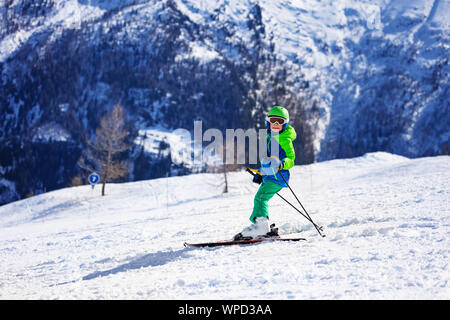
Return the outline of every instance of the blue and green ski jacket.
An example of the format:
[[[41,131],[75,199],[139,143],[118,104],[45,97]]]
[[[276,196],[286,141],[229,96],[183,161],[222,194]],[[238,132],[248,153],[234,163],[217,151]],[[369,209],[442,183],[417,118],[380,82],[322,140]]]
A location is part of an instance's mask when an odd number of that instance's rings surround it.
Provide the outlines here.
[[[272,181],[284,187],[288,187],[280,174],[283,174],[284,179],[289,182],[290,175],[289,170],[294,166],[295,154],[293,142],[296,138],[296,133],[293,127],[289,125],[286,125],[285,130],[279,133],[271,132],[269,128],[267,138],[267,156],[277,155],[283,164],[283,168],[274,175],[263,175],[263,183],[267,181]],[[278,148],[278,156],[276,152],[274,148]]]

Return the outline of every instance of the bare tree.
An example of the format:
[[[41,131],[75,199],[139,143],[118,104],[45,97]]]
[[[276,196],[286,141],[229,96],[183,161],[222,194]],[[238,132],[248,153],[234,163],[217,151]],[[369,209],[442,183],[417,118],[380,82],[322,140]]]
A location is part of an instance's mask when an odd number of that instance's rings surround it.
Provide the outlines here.
[[[104,116],[101,120],[100,126],[96,131],[96,136],[92,142],[87,141],[88,147],[83,153],[78,162],[79,167],[91,172],[98,172],[102,181],[102,196],[105,196],[105,188],[106,182],[128,175],[128,162],[119,159],[120,154],[130,148],[126,140],[128,133],[125,127],[125,120],[124,109],[117,103],[111,112]]]
[[[218,155],[217,154],[218,158],[214,159],[216,160],[206,164],[208,172],[217,173],[223,173],[224,177],[224,186],[223,193],[229,193],[229,188],[228,173],[241,169],[245,165],[238,164],[237,159],[238,155],[237,154],[237,146],[233,143],[232,145],[228,145],[225,143],[222,147],[222,154]],[[227,157],[227,153],[230,153],[233,157],[232,161]],[[227,163],[227,159],[230,163]]]

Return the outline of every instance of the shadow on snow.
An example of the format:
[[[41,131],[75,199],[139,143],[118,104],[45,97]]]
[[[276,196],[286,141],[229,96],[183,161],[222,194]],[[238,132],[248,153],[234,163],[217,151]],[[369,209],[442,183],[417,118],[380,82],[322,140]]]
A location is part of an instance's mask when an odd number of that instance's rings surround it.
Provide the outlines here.
[[[176,251],[163,252],[151,253],[140,257],[128,263],[124,264],[112,269],[103,271],[97,271],[93,273],[87,275],[82,278],[82,280],[89,280],[118,273],[142,268],[159,266],[164,265],[172,261],[176,260],[180,258],[187,258],[190,256],[186,253],[191,250],[184,248],[183,249]]]

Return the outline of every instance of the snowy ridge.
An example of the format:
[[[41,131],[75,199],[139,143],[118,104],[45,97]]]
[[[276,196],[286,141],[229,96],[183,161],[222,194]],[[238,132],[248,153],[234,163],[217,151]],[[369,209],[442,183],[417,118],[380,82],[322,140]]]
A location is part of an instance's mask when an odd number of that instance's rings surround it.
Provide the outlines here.
[[[67,186],[79,172],[74,155],[83,150],[85,133],[93,134],[101,116],[120,99],[138,131],[153,130],[156,144],[163,136],[179,150],[179,138],[170,141],[168,131],[180,128],[191,130],[193,122],[202,114],[205,128],[249,128],[263,126],[263,113],[273,104],[284,104],[295,116],[295,125],[304,131],[303,139],[294,141],[305,152],[302,163],[359,156],[369,152],[382,151],[413,157],[447,154],[450,135],[449,86],[449,1],[417,0],[326,0],[232,0],[205,1],[193,0],[41,0],[5,1],[0,7],[0,61],[2,84],[0,88],[0,154],[4,155],[0,161],[0,203],[6,203],[34,194]],[[145,175],[150,169],[141,165],[158,166],[159,146],[148,141],[147,146],[156,153],[142,152],[142,157],[131,159],[133,169],[143,168],[130,173],[129,180],[140,180],[189,172],[194,166],[187,165],[173,172],[170,165],[154,170],[153,176]],[[41,167],[48,155],[58,154],[58,158],[50,168]],[[48,178],[54,170],[66,173],[57,180]],[[58,141],[61,156],[53,148],[51,141]],[[288,93],[286,97],[278,97],[274,89]],[[27,185],[17,177],[33,177]],[[37,174],[29,168],[41,169]]]
[[[81,4],[84,1],[70,0],[63,1],[55,1],[55,7],[52,15],[46,19],[43,24],[38,26],[20,30],[14,33],[8,35],[1,40],[0,45],[0,63],[7,59],[10,55],[14,54],[19,47],[25,43],[35,34],[55,28],[61,30],[65,28],[79,28],[81,23],[101,16],[104,12],[104,10],[100,10],[94,6],[89,6]],[[57,31],[55,35],[56,37],[58,32]]]
[[[446,156],[412,159],[379,152],[357,158],[335,160],[292,168],[291,185],[314,220],[325,227],[326,238],[319,237],[311,225],[276,196],[270,203],[271,221],[276,223],[283,232],[297,232],[308,241],[303,243],[266,243],[252,246],[205,249],[183,248],[183,241],[199,242],[229,238],[247,225],[257,187],[245,172],[234,172],[229,175],[230,193],[222,194],[222,174],[201,174],[121,184],[107,184],[107,195],[101,198],[99,189],[85,186],[54,191],[0,207],[0,299],[269,299],[449,299],[450,193],[449,186],[450,158]],[[295,201],[286,189],[281,191],[289,200]]]
[[[320,117],[312,121],[315,132],[314,150],[320,160],[327,160],[336,157],[350,157],[342,151],[327,147],[329,143],[334,144],[336,139],[354,134],[351,127],[350,133],[344,131],[349,121],[366,122],[367,118],[355,119],[355,110],[362,109],[367,103],[369,108],[377,108],[379,103],[389,109],[391,104],[397,103],[409,108],[415,97],[396,102],[389,96],[372,102],[371,90],[379,91],[391,79],[383,73],[391,68],[400,76],[394,83],[400,82],[404,74],[412,80],[421,82],[422,86],[428,87],[434,65],[440,71],[440,65],[447,65],[444,57],[448,54],[450,1],[424,0],[405,1],[401,0],[329,1],[312,0],[304,1],[231,1],[227,0],[213,1],[204,1],[176,0],[178,7],[193,21],[200,24],[208,24],[211,13],[222,9],[229,24],[233,24],[240,38],[246,36],[246,25],[238,21],[244,21],[245,9],[258,3],[261,7],[264,27],[275,43],[275,50],[287,65],[300,65],[317,100],[320,111]],[[422,142],[407,148],[399,144],[407,145],[412,137],[422,135],[421,125],[415,127],[416,122],[420,123],[422,112],[428,108],[428,113],[423,118],[430,117],[442,103],[437,101],[442,94],[441,90],[417,89],[411,94],[431,97],[418,103],[420,107],[413,111],[412,126],[400,139],[407,140],[398,143],[392,151],[409,156],[419,153],[424,149],[432,150],[437,147]],[[437,86],[444,90],[448,85],[448,76],[444,76]],[[391,55],[396,46],[402,49],[400,56],[394,54],[389,60],[383,57]],[[448,131],[446,137],[438,136],[439,145],[449,140]],[[371,84],[368,79],[376,74],[375,84]],[[395,99],[399,99],[400,92],[394,92]],[[444,108],[448,109],[448,103],[444,103]],[[378,146],[377,150],[387,150]],[[302,82],[294,80],[298,85]],[[356,140],[355,136],[348,140]]]

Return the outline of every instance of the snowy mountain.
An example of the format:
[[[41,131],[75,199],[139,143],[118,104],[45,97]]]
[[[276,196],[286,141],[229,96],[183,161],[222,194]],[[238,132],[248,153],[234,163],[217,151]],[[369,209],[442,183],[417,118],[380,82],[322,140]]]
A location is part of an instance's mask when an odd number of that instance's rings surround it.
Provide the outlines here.
[[[299,138],[295,143],[298,164],[337,158],[358,156],[367,152],[386,151],[409,157],[447,154],[450,131],[448,58],[449,38],[449,0],[347,0],[337,1],[247,0],[243,1],[153,0],[47,0],[38,2],[29,0],[6,0],[0,7],[0,204],[23,198],[27,194],[36,194],[68,186],[73,178],[80,173],[76,163],[86,145],[85,137],[94,135],[100,118],[119,101],[128,111],[130,133],[140,142],[139,132],[163,128],[158,138],[176,128],[193,130],[193,120],[202,120],[205,128],[258,128],[263,126],[264,112],[275,103],[289,107]],[[165,151],[149,152],[137,143],[129,153],[131,164],[130,181],[191,172],[190,166],[171,169],[171,157]]]
[[[205,241],[228,239],[247,225],[257,187],[245,172],[230,173],[230,192],[222,195],[221,174],[200,174],[110,185],[106,196],[100,197],[100,190],[84,186],[50,192],[0,207],[0,299],[444,299],[449,299],[450,195],[448,184],[450,176],[450,156],[410,159],[386,153],[378,152],[356,158],[327,161],[308,165],[296,166],[292,169],[291,185],[314,220],[325,228],[326,238],[320,237],[310,223],[276,196],[270,202],[270,217],[283,233],[295,233],[306,238],[307,242],[263,243],[255,245],[199,249],[182,247],[185,241]],[[285,188],[281,193],[290,200],[296,201]]]

